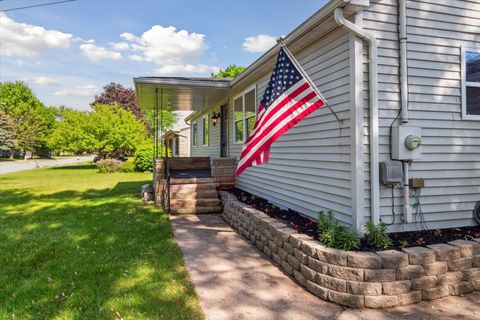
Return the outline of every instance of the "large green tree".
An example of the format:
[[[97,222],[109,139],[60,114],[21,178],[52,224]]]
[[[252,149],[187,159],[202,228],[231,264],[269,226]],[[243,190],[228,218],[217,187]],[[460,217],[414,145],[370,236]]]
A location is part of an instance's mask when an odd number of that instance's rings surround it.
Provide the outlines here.
[[[16,141],[14,135],[14,124],[11,118],[4,112],[0,109],[0,151],[7,151],[12,152],[16,147]]]
[[[245,67],[241,66],[238,66],[234,64],[231,65],[230,65],[224,70],[220,69],[218,73],[214,74],[212,72],[212,77],[215,78],[234,78],[240,74],[245,70]]]
[[[53,127],[55,116],[51,109],[46,108],[37,98],[27,84],[18,80],[17,82],[10,82],[0,83],[0,109],[8,115],[12,120],[14,124],[14,138],[17,142],[17,148],[24,152],[29,151],[34,152],[35,150],[44,146],[46,138]]]
[[[121,155],[130,155],[134,153],[140,145],[144,145],[147,139],[147,135],[145,127],[130,111],[123,109],[116,104],[110,105],[96,105],[92,106],[93,112],[69,110],[63,110],[62,117],[51,134],[49,140],[49,146],[58,152],[68,152],[78,154],[96,152],[103,157],[117,157]]]

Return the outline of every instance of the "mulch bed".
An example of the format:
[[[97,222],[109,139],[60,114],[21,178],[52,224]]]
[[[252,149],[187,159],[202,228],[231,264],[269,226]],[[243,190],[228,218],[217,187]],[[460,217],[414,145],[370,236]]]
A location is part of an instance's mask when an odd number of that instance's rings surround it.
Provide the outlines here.
[[[425,246],[431,244],[446,243],[457,239],[470,240],[473,238],[480,238],[480,226],[471,227],[451,228],[432,230],[425,230],[405,232],[390,233],[389,235],[392,241],[392,245],[386,249],[395,249],[399,250],[402,248],[416,246]],[[318,241],[317,223],[293,210],[284,210],[276,206],[264,199],[237,188],[231,191],[240,201],[250,206],[263,212],[269,216],[283,222],[300,233],[306,234]],[[359,251],[368,251],[372,252],[378,250],[368,245],[364,239],[361,239],[361,243]]]

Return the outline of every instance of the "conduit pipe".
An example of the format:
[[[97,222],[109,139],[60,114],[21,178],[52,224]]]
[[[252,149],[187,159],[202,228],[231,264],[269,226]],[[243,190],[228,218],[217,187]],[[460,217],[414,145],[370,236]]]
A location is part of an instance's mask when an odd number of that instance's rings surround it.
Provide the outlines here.
[[[369,47],[369,82],[370,124],[370,164],[371,214],[371,221],[376,224],[380,223],[379,169],[378,130],[378,81],[377,58],[377,40],[374,35],[366,31],[362,28],[348,20],[344,17],[342,8],[337,8],[334,12],[334,18],[337,25],[343,27],[366,41]]]
[[[398,0],[398,10],[400,53],[399,51],[400,65],[400,89],[401,93],[400,97],[401,101],[401,123],[406,125],[409,121],[408,108],[409,103],[408,96],[408,79],[407,52],[406,7],[406,0]],[[403,204],[404,222],[411,223],[411,216],[409,182],[409,161],[403,161],[404,180],[403,193]]]

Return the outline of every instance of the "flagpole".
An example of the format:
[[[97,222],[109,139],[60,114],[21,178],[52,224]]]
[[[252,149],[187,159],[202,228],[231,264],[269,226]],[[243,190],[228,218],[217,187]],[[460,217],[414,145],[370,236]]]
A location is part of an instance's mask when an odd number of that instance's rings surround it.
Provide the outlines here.
[[[325,98],[311,79],[298,62],[293,55],[289,50],[284,42],[282,37],[278,37],[277,39],[277,43],[279,43],[281,47],[285,50],[285,52],[295,66],[320,98],[329,109],[330,111],[335,117],[339,125],[343,125],[343,122],[338,116],[329,104]]]

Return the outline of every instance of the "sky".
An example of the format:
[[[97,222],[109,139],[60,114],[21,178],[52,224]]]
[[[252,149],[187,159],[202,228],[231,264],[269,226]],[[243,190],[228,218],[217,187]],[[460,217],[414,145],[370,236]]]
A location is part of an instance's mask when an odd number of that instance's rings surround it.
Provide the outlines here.
[[[100,93],[103,87],[112,81],[133,88],[133,78],[144,76],[207,76],[232,64],[248,66],[275,44],[275,38],[280,35],[286,35],[321,8],[327,0],[200,0],[194,1],[170,0],[81,0],[33,8],[9,11],[9,9],[54,2],[59,0],[0,0],[0,81],[23,81],[29,84],[39,99],[47,106],[58,106],[62,105],[81,110],[87,110],[95,95]]]

